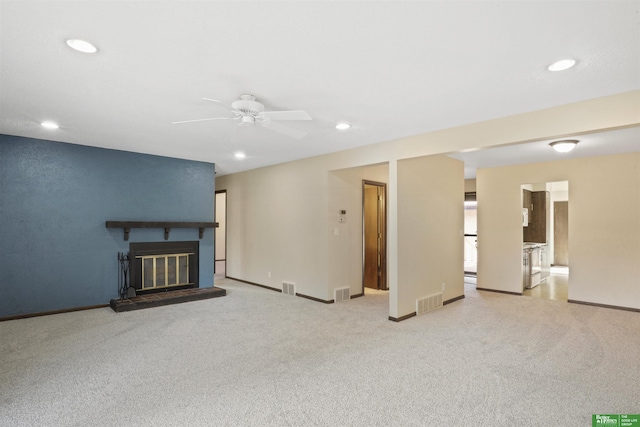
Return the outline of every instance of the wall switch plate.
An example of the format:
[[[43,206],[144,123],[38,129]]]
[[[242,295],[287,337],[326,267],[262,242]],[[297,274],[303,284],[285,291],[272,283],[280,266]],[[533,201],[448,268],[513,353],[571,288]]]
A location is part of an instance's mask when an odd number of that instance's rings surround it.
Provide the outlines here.
[[[334,236],[339,236],[339,230],[338,228],[334,228]]]

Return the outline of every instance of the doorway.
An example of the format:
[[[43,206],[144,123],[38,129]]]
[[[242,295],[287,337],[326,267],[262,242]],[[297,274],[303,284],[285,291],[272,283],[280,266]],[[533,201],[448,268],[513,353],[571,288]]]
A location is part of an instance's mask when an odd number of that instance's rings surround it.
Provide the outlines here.
[[[525,251],[528,246],[531,253],[530,261],[526,262],[523,268],[523,295],[566,302],[569,298],[569,262],[568,227],[569,181],[559,181],[523,185],[523,261]],[[526,265],[531,265],[527,270]]]
[[[475,192],[465,192],[464,211],[464,270],[465,282],[476,284],[475,280],[477,275],[477,239],[477,201]]]
[[[214,213],[215,221],[218,225],[214,230],[214,275],[219,276],[226,277],[226,209],[227,195],[226,190],[215,191]]]
[[[386,253],[386,184],[379,182],[363,180],[363,294],[365,288],[380,290],[387,290]]]

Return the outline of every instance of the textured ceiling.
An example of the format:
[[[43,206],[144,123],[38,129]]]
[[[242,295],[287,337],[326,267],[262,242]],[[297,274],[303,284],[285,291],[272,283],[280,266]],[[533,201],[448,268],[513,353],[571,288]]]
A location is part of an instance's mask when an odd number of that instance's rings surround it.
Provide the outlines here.
[[[353,2],[139,1],[0,1],[0,133],[212,162],[216,163],[220,175],[446,128],[623,92],[640,89],[639,1],[471,1]],[[222,116],[226,111],[201,98],[206,97],[230,103],[243,93],[252,93],[270,110],[306,110],[315,120],[308,122],[283,122],[309,134],[298,140],[260,127],[239,127],[231,120],[172,125],[173,121]],[[64,44],[67,38],[86,39],[99,47],[97,55],[74,52]],[[555,74],[546,70],[547,64],[569,56],[579,61],[573,69]],[[38,126],[44,119],[58,122],[61,128],[51,132]],[[344,120],[354,124],[350,131],[336,131],[335,123]],[[239,149],[248,155],[242,162],[232,156]]]

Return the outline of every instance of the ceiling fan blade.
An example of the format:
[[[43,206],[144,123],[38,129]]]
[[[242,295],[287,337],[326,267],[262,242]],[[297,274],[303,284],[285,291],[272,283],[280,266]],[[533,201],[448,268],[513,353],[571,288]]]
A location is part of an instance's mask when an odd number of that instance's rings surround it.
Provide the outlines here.
[[[188,123],[205,121],[218,120],[225,120],[229,119],[234,120],[237,118],[231,117],[217,117],[215,118],[209,118],[201,119],[189,120],[172,122],[172,124],[177,124]]]
[[[292,111],[266,111],[258,114],[258,115],[271,120],[312,120],[312,118],[306,111],[302,110],[294,110]]]
[[[231,106],[224,103],[218,100],[207,98],[203,98],[203,100],[207,100],[207,101],[215,103],[222,107],[223,107],[228,110],[234,112],[241,113],[240,111],[236,109]]]
[[[262,126],[271,130],[284,134],[293,138],[300,139],[307,135],[307,132],[292,128],[288,126],[282,124],[269,121],[260,121],[256,123],[258,123]]]

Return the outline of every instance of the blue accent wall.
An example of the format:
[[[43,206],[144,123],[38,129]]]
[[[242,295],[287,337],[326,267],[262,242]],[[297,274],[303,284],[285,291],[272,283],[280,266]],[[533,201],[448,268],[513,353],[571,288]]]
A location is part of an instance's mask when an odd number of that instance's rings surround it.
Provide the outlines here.
[[[106,304],[118,295],[118,252],[128,252],[129,242],[146,241],[164,241],[164,229],[131,229],[129,241],[124,241],[122,229],[106,229],[105,221],[214,221],[215,164],[11,136],[0,134],[0,317]],[[202,239],[198,240],[198,229],[171,229],[169,241],[200,240],[200,287],[213,287],[214,229],[206,229]]]

